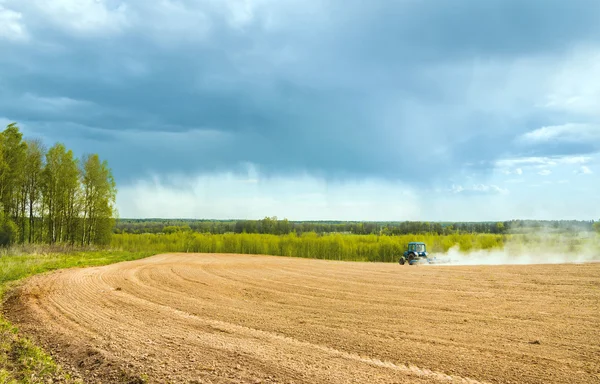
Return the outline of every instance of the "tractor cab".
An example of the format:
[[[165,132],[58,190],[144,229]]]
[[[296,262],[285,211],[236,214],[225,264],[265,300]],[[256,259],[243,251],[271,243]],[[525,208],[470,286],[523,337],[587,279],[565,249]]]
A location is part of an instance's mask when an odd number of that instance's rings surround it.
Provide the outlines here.
[[[407,261],[411,265],[416,263],[423,262],[428,262],[428,254],[426,250],[426,244],[422,242],[410,242],[407,247],[407,249],[404,253],[400,258],[399,263],[403,266]]]
[[[426,255],[426,247],[425,243],[422,243],[412,242],[408,244],[408,248],[407,252],[412,252],[422,254],[420,253],[425,253]]]

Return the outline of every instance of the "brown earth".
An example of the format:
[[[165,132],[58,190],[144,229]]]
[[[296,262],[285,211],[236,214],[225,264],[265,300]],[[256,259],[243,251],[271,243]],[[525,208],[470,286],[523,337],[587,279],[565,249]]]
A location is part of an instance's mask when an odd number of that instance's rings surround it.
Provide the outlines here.
[[[11,295],[5,307],[6,316],[37,342],[46,347],[61,364],[92,382],[124,382],[224,383],[415,383],[461,382],[470,383],[600,383],[600,264],[509,266],[401,266],[397,264],[340,262],[263,256],[231,255],[172,254],[96,268],[73,269],[31,278]]]

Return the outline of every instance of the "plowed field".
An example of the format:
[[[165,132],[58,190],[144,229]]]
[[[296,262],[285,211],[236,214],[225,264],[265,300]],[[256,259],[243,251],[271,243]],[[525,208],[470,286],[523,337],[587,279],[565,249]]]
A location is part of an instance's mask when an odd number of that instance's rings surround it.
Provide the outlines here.
[[[39,343],[47,348],[60,363],[94,383],[145,378],[150,382],[201,383],[433,383],[454,382],[479,383],[600,383],[600,264],[509,266],[401,266],[397,264],[340,262],[278,257],[238,255],[169,254],[104,267],[67,270],[31,278],[12,294],[5,306],[6,316]]]

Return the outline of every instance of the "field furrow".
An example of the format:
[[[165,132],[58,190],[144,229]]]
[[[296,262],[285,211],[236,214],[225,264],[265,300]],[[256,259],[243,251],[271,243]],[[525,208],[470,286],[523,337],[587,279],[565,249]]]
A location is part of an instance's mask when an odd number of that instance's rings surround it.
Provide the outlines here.
[[[451,382],[478,383],[600,383],[600,264],[492,266],[401,266],[397,264],[343,262],[249,255],[209,254],[169,254],[102,267],[70,270],[30,278],[7,302],[5,315],[25,332],[50,350],[59,362],[94,382],[110,382],[135,377],[147,377],[149,382],[252,383],[428,383]]]

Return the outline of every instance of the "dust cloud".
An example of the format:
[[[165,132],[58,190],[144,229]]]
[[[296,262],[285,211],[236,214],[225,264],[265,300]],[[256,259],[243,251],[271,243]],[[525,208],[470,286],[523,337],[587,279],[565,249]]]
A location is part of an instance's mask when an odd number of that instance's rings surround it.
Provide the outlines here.
[[[508,241],[503,249],[481,250],[462,252],[457,244],[445,253],[437,255],[437,259],[441,261],[443,265],[522,265],[545,264],[588,263],[600,262],[600,237],[584,235],[567,237],[547,236],[538,237],[529,244],[516,241]]]

